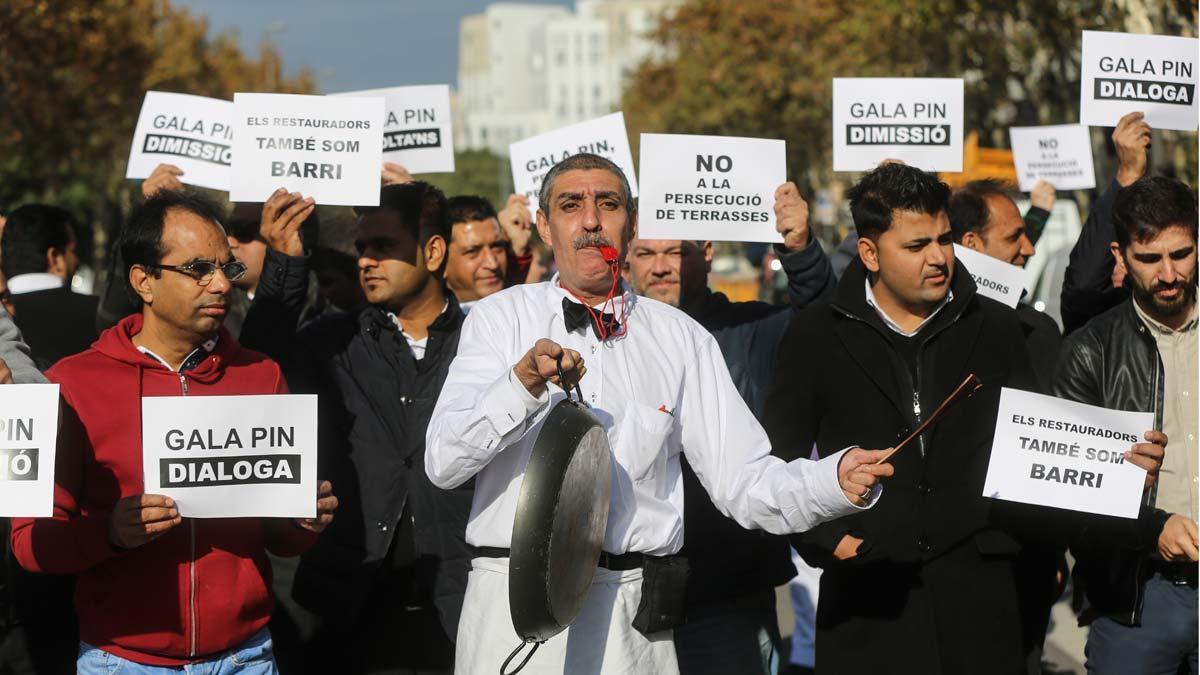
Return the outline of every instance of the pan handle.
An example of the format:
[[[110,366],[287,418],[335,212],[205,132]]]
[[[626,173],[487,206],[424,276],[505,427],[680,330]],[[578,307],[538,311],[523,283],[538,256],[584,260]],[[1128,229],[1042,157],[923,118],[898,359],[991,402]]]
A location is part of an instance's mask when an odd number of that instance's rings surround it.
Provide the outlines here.
[[[563,389],[566,394],[568,399],[571,399],[571,391],[564,386],[565,380],[561,364],[561,355],[556,361],[556,366],[560,384],[559,386]],[[574,386],[574,390],[578,403],[584,403],[584,399],[578,381]]]

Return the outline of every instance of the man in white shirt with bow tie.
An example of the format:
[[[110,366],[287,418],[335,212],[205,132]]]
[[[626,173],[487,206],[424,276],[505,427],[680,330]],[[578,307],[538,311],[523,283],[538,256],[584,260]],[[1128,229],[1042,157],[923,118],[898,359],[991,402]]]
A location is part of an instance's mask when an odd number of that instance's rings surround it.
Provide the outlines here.
[[[636,210],[625,175],[612,161],[582,153],[558,163],[544,178],[537,218],[538,233],[553,248],[559,272],[552,281],[514,287],[480,300],[464,324],[458,354],[451,366],[427,432],[426,471],[437,486],[450,489],[475,477],[476,489],[466,537],[469,544],[492,553],[474,559],[457,640],[457,673],[494,672],[520,639],[512,627],[508,598],[508,561],[502,554],[510,545],[517,499],[531,450],[547,412],[575,382],[607,432],[613,454],[611,501],[602,551],[619,560],[677,554],[683,540],[683,497],[679,453],[683,451],[716,505],[739,524],[780,534],[798,532],[870,505],[878,496],[877,481],[893,473],[890,464],[876,464],[883,452],[851,449],[817,462],[801,459],[789,463],[772,456],[768,438],[737,392],[715,341],[699,324],[669,305],[636,295],[614,275],[629,242],[636,234]],[[598,569],[584,605],[572,626],[545,643],[529,662],[524,673],[673,673],[678,669],[669,629],[646,636],[630,627],[641,596],[641,568]]]

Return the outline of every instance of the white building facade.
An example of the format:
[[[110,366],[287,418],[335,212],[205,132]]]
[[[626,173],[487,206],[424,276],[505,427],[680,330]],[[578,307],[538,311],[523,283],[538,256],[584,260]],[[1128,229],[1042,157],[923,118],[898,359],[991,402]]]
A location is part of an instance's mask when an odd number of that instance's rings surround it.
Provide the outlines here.
[[[492,4],[481,14],[465,17],[460,24],[458,99],[462,124],[455,133],[458,150],[483,149],[506,155],[509,143],[572,123],[594,118],[618,109],[623,85],[642,60],[662,55],[660,48],[647,37],[661,15],[682,0],[579,0],[573,12],[564,7],[510,3]]]

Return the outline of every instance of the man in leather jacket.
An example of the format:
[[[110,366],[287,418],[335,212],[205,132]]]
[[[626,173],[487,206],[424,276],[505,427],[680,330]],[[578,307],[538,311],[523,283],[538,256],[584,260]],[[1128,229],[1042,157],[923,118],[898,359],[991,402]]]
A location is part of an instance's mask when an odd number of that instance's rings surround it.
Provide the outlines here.
[[[1124,271],[1133,297],[1093,319],[1066,339],[1055,378],[1055,395],[1088,404],[1129,411],[1154,411],[1156,432],[1146,433],[1146,442],[1170,446],[1156,484],[1149,490],[1137,521],[1089,515],[1071,547],[1076,558],[1075,578],[1090,602],[1080,622],[1092,622],[1086,650],[1089,673],[1197,673],[1197,412],[1196,273],[1197,210],[1195,194],[1183,183],[1164,177],[1145,177],[1122,188],[1115,196],[1112,211],[1116,240],[1112,248],[1117,267]]]

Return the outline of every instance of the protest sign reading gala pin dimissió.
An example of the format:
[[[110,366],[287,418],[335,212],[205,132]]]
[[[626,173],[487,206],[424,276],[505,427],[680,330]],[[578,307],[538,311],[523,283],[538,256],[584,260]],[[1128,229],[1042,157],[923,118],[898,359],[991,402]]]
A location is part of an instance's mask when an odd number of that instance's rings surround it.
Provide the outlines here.
[[[131,145],[126,178],[146,179],[160,163],[178,166],[184,173],[180,180],[189,185],[229,191],[232,178],[233,102],[184,94],[148,91],[145,96]]]
[[[275,517],[314,518],[317,482],[317,396],[307,395],[261,395],[257,396],[150,397],[142,399],[143,420],[142,433],[145,493],[165,495],[174,499],[182,516],[201,518],[247,517]]]
[[[639,201],[639,237],[646,239],[676,239],[732,241],[783,242],[775,227],[774,192],[786,179],[785,141],[779,140],[687,135],[642,134],[640,147],[642,191]]]
[[[449,85],[422,85],[416,86],[396,87],[341,93],[334,96],[382,97],[385,102],[385,116],[383,126],[383,155],[385,160],[401,164],[412,174],[455,171],[450,105]]]
[[[1153,428],[1154,414],[1117,411],[1009,388],[1002,388],[997,417],[997,422],[983,495],[987,497],[1126,518],[1136,518],[1139,512],[1146,472],[1126,460],[1123,454],[1143,439],[1145,432]]]
[[[0,517],[49,517],[53,515],[54,477],[59,405],[59,384],[10,384],[0,386],[0,469]]]
[[[1083,125],[1049,125],[1043,126],[1010,128],[1010,142],[1020,190],[1029,193],[1039,180],[1045,180],[1059,190],[1091,189],[1096,186],[1093,158],[1088,126]]]
[[[963,80],[954,78],[833,78],[833,133],[834,171],[868,171],[887,159],[896,159],[926,171],[962,171],[963,139]]]
[[[1145,113],[1145,120],[1152,128],[1197,131],[1199,109],[1196,100],[1196,89],[1200,73],[1197,54],[1200,44],[1196,38],[1093,31],[1083,31],[1081,61],[1081,122],[1086,125],[1114,127],[1125,114],[1139,111]]]
[[[561,128],[510,144],[510,158],[515,192],[529,197],[531,214],[536,218],[539,196],[543,178],[554,165],[572,155],[580,153],[590,153],[604,157],[614,162],[625,173],[633,197],[638,197],[638,188],[623,113],[617,112],[602,117]]]
[[[299,192],[323,205],[374,206],[379,202],[384,100],[379,97],[334,97],[281,94],[259,94],[235,93],[235,105],[232,201],[263,202],[279,187]]]

